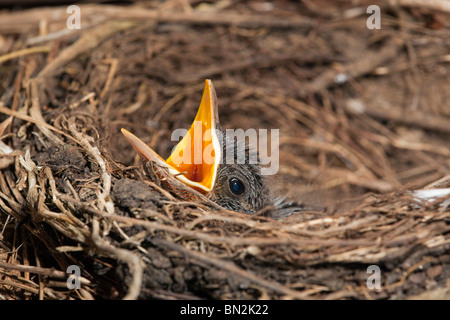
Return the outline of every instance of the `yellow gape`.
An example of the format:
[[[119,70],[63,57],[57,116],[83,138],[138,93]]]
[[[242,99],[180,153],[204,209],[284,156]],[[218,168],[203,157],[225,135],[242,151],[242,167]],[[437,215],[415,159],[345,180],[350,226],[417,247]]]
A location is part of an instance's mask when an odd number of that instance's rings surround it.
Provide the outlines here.
[[[165,162],[168,166],[170,173],[184,183],[203,193],[209,193],[213,188],[216,180],[218,167],[222,157],[222,151],[218,135],[216,130],[218,125],[218,115],[216,94],[213,86],[210,80],[206,80],[203,94],[199,109],[192,125],[185,137],[177,144],[172,153]],[[142,141],[127,130],[122,129],[122,132],[130,143],[143,159],[149,161],[158,158],[162,160],[160,156]]]

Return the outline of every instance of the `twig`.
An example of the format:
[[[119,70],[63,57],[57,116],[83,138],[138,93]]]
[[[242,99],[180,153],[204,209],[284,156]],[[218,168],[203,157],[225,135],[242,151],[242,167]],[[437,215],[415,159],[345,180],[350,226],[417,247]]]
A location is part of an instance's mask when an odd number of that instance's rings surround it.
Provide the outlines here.
[[[33,47],[20,50],[6,54],[0,56],[0,64],[4,62],[21,56],[36,53],[47,52],[51,51],[49,46],[39,46],[37,47]]]
[[[365,108],[357,111],[351,108],[351,106],[346,105],[345,107],[346,111],[352,114],[357,113],[362,113],[367,115],[373,118],[383,121],[392,121],[399,124],[403,124],[424,129],[429,130],[437,131],[445,133],[450,133],[450,127],[448,119],[444,119],[440,117],[435,116],[429,113],[425,114],[419,110],[416,110],[408,113],[404,112],[399,108],[391,108],[388,110],[378,110],[374,108]]]
[[[0,284],[6,286],[10,286],[15,288],[19,288],[23,290],[25,290],[32,293],[36,295],[39,294],[39,289],[37,288],[32,287],[28,285],[14,281],[0,279]]]
[[[136,22],[117,20],[119,21],[113,21],[97,27],[89,32],[86,32],[72,45],[63,50],[57,57],[44,67],[44,69],[40,72],[36,78],[44,78],[52,75],[57,69],[62,67],[84,52],[85,52],[97,47],[103,40],[115,33],[132,27],[136,25]]]
[[[92,219],[92,240],[101,253],[107,253],[112,256],[128,264],[130,271],[132,275],[132,280],[128,292],[124,298],[124,300],[133,300],[138,298],[140,292],[143,276],[143,262],[139,255],[132,252],[128,250],[114,247],[109,243],[104,240],[100,235],[100,230],[99,223],[98,219]]]
[[[65,28],[65,29],[60,30],[43,35],[37,36],[32,38],[28,38],[25,42],[26,45],[33,45],[44,42],[60,39],[70,36],[72,36],[78,32],[82,31],[78,29],[73,30]]]
[[[146,9],[141,6],[128,6],[125,11],[121,7],[110,5],[79,5],[80,9],[83,14],[83,19],[87,20],[88,25],[100,24],[109,19],[117,19],[118,16],[122,19],[132,19],[148,21],[150,20],[157,21],[161,23],[172,23],[206,25],[221,25],[241,27],[302,28],[308,28],[313,25],[313,21],[305,17],[299,18],[276,17],[268,15],[258,15],[223,13],[207,13],[191,12],[193,13],[164,11]],[[0,14],[0,29],[3,33],[28,32],[34,29],[43,18],[52,24],[60,24],[61,30],[67,19],[66,7],[57,7],[55,8],[41,8],[18,12],[9,12]],[[20,20],[20,24],[16,23]]]
[[[424,187],[424,189],[441,188],[446,188],[450,187],[450,175],[448,175],[444,177],[436,181],[435,181]]]
[[[100,205],[100,209],[105,208],[109,214],[114,214],[114,204],[112,200],[110,195],[111,185],[111,176],[108,172],[106,164],[100,152],[97,147],[93,147],[85,136],[81,134],[78,130],[74,121],[69,121],[69,129],[72,134],[77,140],[80,145],[93,157],[100,168],[102,180],[102,190],[98,196],[98,198]]]
[[[41,131],[54,145],[61,146],[63,143],[63,141],[51,131],[45,120],[42,115],[41,110],[40,100],[39,99],[41,95],[42,89],[42,78],[38,77],[29,81],[29,89],[31,96],[31,109],[30,107],[29,112],[31,119],[35,119],[38,127]]]
[[[42,117],[34,118],[38,115],[30,116],[29,116],[19,112],[11,110],[12,109],[6,108],[0,101],[0,113],[1,113],[15,117],[28,122],[36,124],[38,127],[46,129],[47,134],[48,134],[48,130],[50,130],[58,133],[65,136],[70,139],[71,139],[76,142],[76,140],[72,137],[66,133],[45,122]],[[59,145],[63,143],[62,140],[55,136],[56,137],[54,141],[56,145]],[[54,136],[53,133],[52,136]]]
[[[14,264],[12,264],[0,261],[0,268],[7,270],[15,270],[37,274],[48,277],[52,278],[63,279],[67,279],[69,274],[63,271],[57,270],[51,268],[46,268],[30,266]],[[83,277],[78,277],[80,283],[84,285],[90,285],[91,281]]]
[[[102,61],[110,64],[110,67],[104,87],[101,93],[100,94],[100,98],[103,98],[110,89],[113,78],[114,80],[115,73],[116,73],[119,61],[118,59],[106,59]]]
[[[450,2],[445,0],[389,0],[389,4],[392,6],[418,7],[446,12],[450,12]]]

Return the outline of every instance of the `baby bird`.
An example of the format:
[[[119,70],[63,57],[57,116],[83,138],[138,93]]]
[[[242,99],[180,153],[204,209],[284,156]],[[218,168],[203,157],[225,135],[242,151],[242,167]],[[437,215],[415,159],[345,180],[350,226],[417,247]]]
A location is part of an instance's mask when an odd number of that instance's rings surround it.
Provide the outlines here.
[[[267,206],[272,204],[270,193],[267,184],[267,178],[261,174],[261,167],[259,163],[251,163],[250,156],[253,151],[250,150],[249,146],[235,139],[230,142],[231,138],[224,134],[220,129],[218,135],[221,139],[222,154],[228,154],[227,145],[235,149],[233,153],[235,155],[234,160],[230,163],[225,162],[218,167],[216,181],[212,190],[207,196],[212,200],[223,207],[231,210],[250,214],[260,210]],[[243,151],[245,154],[245,163],[237,163],[237,155]]]
[[[206,79],[203,95],[197,115],[189,131],[177,145],[170,156],[165,161],[148,146],[138,138],[126,130],[122,129],[124,135],[145,162],[150,161],[160,168],[164,168],[177,179],[194,190],[201,193],[222,207],[231,210],[251,214],[279,201],[273,199],[268,189],[267,177],[261,174],[261,167],[257,156],[244,141],[233,137],[227,136],[220,126],[218,115],[217,97],[211,81]],[[244,163],[235,160],[244,153]],[[183,198],[189,198],[185,194]]]

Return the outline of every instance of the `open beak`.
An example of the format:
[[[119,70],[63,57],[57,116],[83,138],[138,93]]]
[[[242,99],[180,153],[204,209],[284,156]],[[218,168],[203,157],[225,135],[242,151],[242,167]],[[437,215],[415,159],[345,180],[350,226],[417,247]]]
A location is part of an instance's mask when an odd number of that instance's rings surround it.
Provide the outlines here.
[[[203,193],[208,193],[213,189],[217,174],[218,167],[222,157],[222,152],[217,130],[219,125],[216,93],[212,84],[211,80],[207,79],[205,83],[204,91],[198,112],[192,125],[188,132],[176,146],[169,158],[165,161],[154,151],[147,145],[133,134],[124,129],[121,130],[124,135],[144,161],[152,161],[160,164],[163,162],[168,168],[170,173],[183,183]]]

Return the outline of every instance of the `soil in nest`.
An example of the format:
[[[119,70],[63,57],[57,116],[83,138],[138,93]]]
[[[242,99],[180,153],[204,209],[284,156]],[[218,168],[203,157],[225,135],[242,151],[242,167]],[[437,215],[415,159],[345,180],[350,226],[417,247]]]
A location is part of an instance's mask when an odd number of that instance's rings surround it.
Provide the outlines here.
[[[0,167],[0,299],[14,299],[434,299],[450,297],[450,225],[449,196],[445,192],[426,201],[412,190],[430,191],[450,186],[450,117],[448,12],[419,1],[402,1],[402,6],[381,5],[381,29],[368,29],[367,1],[287,1],[259,2],[140,1],[126,6],[81,4],[82,29],[68,30],[66,7],[5,10],[0,13]],[[269,216],[264,211],[251,215],[225,210],[201,197],[188,202],[152,174],[122,135],[120,128],[130,129],[165,159],[176,143],[170,139],[174,129],[189,128],[199,104],[205,79],[212,79],[218,95],[220,119],[223,128],[279,129],[279,172],[270,184],[274,192],[304,209],[292,214],[287,207],[281,215]],[[68,266],[75,266],[81,272],[80,289],[69,289],[66,284]],[[381,273],[375,282],[370,270]]]

